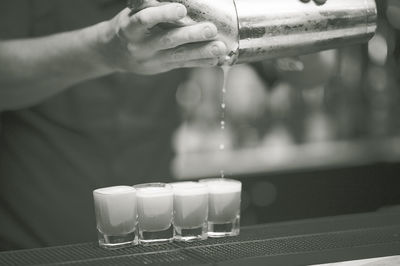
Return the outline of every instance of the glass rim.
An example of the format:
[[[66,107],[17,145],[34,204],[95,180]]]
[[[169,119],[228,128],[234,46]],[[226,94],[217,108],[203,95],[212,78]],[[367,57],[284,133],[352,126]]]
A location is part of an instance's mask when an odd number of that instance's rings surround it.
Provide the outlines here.
[[[173,188],[168,183],[156,182],[152,182],[148,183],[144,183],[131,186],[137,190],[139,190],[143,188],[153,187],[162,188]]]
[[[200,179],[199,182],[201,183],[214,182],[218,183],[216,182],[227,182],[238,183],[242,184],[242,182],[236,179],[224,178],[206,178],[204,179]]]
[[[188,186],[189,189],[194,188],[202,188],[207,186],[206,184],[194,181],[181,181],[177,182],[169,183],[172,187],[180,187],[181,185],[184,186],[185,184],[190,185],[194,185],[192,186]]]
[[[208,194],[208,188],[207,184],[193,181],[180,181],[182,182],[178,182],[170,183],[173,189],[175,194],[184,194],[192,192],[202,194]]]
[[[111,195],[109,196],[116,195],[128,194],[130,193],[138,191],[133,187],[131,186],[119,185],[121,186],[116,186],[106,187],[100,188],[93,190],[93,194],[106,195]]]
[[[232,193],[241,192],[242,190],[242,182],[237,180],[232,179],[220,178],[210,178],[208,179],[203,179],[198,182],[203,183],[207,185],[209,189],[209,193],[211,194],[220,193]]]
[[[173,196],[174,192],[172,186],[166,183],[143,183],[145,184],[140,184],[133,186],[137,191],[137,195],[138,197],[149,196],[153,197],[158,196]]]

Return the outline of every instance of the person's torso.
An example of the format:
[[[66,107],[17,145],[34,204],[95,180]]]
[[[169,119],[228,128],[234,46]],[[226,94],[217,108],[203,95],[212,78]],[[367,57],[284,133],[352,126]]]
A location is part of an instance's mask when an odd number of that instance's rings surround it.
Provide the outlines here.
[[[142,76],[126,73],[120,73],[81,83],[33,107],[1,114],[0,153],[0,212],[6,219],[0,219],[0,239],[15,234],[15,238],[23,240],[15,245],[27,247],[83,241],[95,238],[95,230],[91,192],[94,188],[116,185],[131,185],[142,182],[166,180],[169,176],[169,162],[173,155],[170,140],[173,132],[179,122],[178,110],[175,101],[175,91],[184,77],[184,71],[175,71],[154,76]],[[125,7],[126,0],[95,0],[79,1],[43,0],[17,1],[7,0],[0,3],[0,39],[43,36],[55,33],[77,29],[110,19]]]

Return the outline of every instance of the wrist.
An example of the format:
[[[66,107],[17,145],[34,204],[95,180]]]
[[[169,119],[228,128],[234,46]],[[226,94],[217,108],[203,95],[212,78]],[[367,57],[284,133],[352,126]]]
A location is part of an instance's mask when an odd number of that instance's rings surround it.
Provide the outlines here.
[[[98,70],[105,74],[110,74],[121,70],[118,64],[121,55],[117,55],[121,50],[117,43],[115,31],[112,25],[112,21],[106,21],[94,25],[90,27],[85,29],[86,30],[83,34],[89,37],[90,46],[88,46],[92,53],[92,59],[95,66]]]

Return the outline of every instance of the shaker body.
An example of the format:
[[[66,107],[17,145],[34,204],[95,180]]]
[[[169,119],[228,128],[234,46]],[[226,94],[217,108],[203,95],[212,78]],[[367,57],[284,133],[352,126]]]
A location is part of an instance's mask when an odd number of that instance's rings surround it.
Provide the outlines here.
[[[376,29],[377,12],[375,0],[331,0],[322,5],[317,5],[312,1],[305,3],[298,0],[285,1],[281,0],[235,0],[239,25],[239,55],[236,63],[243,63],[281,57],[300,55],[368,41],[373,36]]]
[[[328,0],[324,5],[318,5],[313,1],[306,3],[299,0],[160,0],[156,1],[144,0],[130,0],[129,5],[132,9],[137,11],[149,5],[158,5],[164,2],[176,2],[185,5],[188,11],[187,17],[178,22],[175,26],[183,26],[205,21],[210,21],[218,27],[218,35],[216,39],[223,41],[228,49],[228,57],[220,59],[220,64],[226,64],[245,63],[280,57],[301,55],[368,41],[374,34],[376,29],[377,11],[375,0]]]

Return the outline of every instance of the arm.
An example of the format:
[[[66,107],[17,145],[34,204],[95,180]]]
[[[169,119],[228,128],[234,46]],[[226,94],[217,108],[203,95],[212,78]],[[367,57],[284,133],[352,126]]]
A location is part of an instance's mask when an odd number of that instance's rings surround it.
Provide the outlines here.
[[[0,44],[0,111],[20,108],[35,104],[62,91],[66,88],[84,80],[97,77],[111,73],[112,69],[106,66],[97,52],[99,44],[96,40],[97,29],[103,25],[97,25],[89,28],[72,32],[64,33],[42,38],[21,40],[1,41]]]
[[[40,38],[21,40],[0,41],[0,111],[18,109],[36,104],[56,94],[77,83],[119,71],[126,71],[146,75],[159,73],[182,67],[199,67],[216,65],[218,61],[217,57],[224,54],[226,48],[224,44],[214,40],[217,34],[217,28],[212,23],[204,23],[173,29],[160,29],[156,25],[163,22],[174,22],[186,16],[186,9],[183,5],[173,3],[155,7],[150,7],[130,16],[130,9],[125,9],[113,19],[84,29]]]

